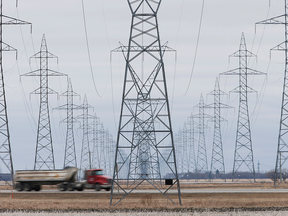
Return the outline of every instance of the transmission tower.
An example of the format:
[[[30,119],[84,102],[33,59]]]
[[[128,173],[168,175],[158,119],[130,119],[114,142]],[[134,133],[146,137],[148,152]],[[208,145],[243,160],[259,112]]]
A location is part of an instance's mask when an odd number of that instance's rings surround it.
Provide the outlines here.
[[[191,114],[187,121],[187,143],[189,147],[189,159],[188,172],[196,172],[197,166],[195,154],[195,141],[196,143],[195,137],[194,120],[194,118],[192,114]]]
[[[188,173],[189,167],[188,150],[188,132],[186,123],[185,122],[183,127],[182,134],[182,151],[181,160],[183,161],[182,164],[182,172],[185,176],[185,173]]]
[[[214,103],[207,106],[205,107],[208,108],[213,108],[214,110],[214,116],[212,119],[214,123],[214,132],[213,141],[212,154],[211,167],[210,171],[213,176],[214,174],[216,178],[218,177],[222,178],[223,175],[224,177],[226,182],[225,173],[225,168],[223,152],[222,138],[221,131],[221,122],[225,120],[221,117],[221,109],[224,108],[233,108],[229,106],[222,103],[221,102],[221,95],[226,95],[226,93],[220,90],[219,82],[217,78],[216,79],[215,86],[213,91],[208,94],[209,95],[213,95],[214,97]]]
[[[247,57],[256,57],[254,54],[247,50],[245,40],[244,33],[242,33],[239,50],[229,56],[239,58],[239,68],[234,69],[221,74],[222,75],[239,75],[239,86],[231,91],[235,93],[239,93],[239,104],[238,117],[235,148],[232,178],[232,182],[235,178],[242,178],[244,177],[248,179],[255,179],[255,170],[254,166],[252,144],[250,126],[249,116],[248,109],[248,102],[247,93],[255,91],[253,89],[247,86],[247,75],[263,75],[264,73],[251,69],[247,67]],[[243,171],[243,165],[251,173],[253,177],[249,176],[241,176]]]
[[[113,179],[113,184],[111,194],[111,205],[117,194],[118,201],[114,205],[118,203],[144,182],[152,185],[174,203],[178,202],[181,206],[180,188],[176,165],[174,145],[167,90],[163,57],[165,51],[170,50],[166,45],[161,46],[159,34],[157,14],[162,0],[144,0],[140,1],[136,0],[127,0],[132,14],[132,21],[128,46],[122,46],[114,51],[121,51],[125,57],[126,63],[124,86],[117,141]],[[165,182],[173,185],[161,190],[161,183],[162,177],[169,174],[170,181]],[[173,201],[168,191],[175,186],[178,192],[178,201]],[[126,176],[121,182],[127,181],[125,185],[121,184],[117,180],[117,176]],[[128,173],[122,174],[125,170],[125,164],[128,164]],[[164,154],[168,148],[170,154]],[[169,170],[169,173],[163,173],[164,170]],[[116,187],[119,187],[119,193],[117,192]]]
[[[199,105],[195,106],[199,108],[199,114],[195,115],[194,114],[194,118],[198,118],[199,120],[198,130],[199,134],[198,146],[197,159],[197,173],[207,173],[208,171],[207,153],[206,149],[205,138],[205,118],[210,118],[210,116],[206,114],[205,114],[204,110],[205,106],[202,94],[201,93]]]
[[[59,58],[48,51],[46,41],[44,33],[43,35],[41,43],[40,51],[29,58],[34,58],[39,59],[40,65],[40,69],[27,73],[21,76],[40,76],[40,87],[33,91],[32,94],[40,94],[40,104],[38,124],[36,149],[34,166],[34,170],[38,170],[47,169],[51,170],[55,169],[54,155],[51,131],[49,110],[48,101],[48,95],[58,93],[48,87],[48,80],[49,76],[68,76],[66,75],[49,69],[48,64],[48,59],[55,58]]]
[[[0,181],[4,181],[11,186],[11,178],[14,187],[13,174],[14,173],[13,166],[11,150],[10,137],[8,122],[7,106],[6,99],[4,80],[3,61],[3,51],[17,51],[16,49],[7,44],[3,42],[3,25],[15,25],[32,24],[27,22],[17,19],[3,15],[3,11],[2,0],[0,2],[0,14],[1,12],[0,21],[0,73],[1,71],[0,80],[0,132],[1,130],[0,137],[0,161],[1,169],[0,174],[5,173],[10,175],[8,180],[4,179],[2,175],[0,175]]]
[[[93,145],[92,158],[91,157],[92,168],[101,168],[99,158],[100,158],[99,149],[99,132],[100,118],[96,116],[96,113],[93,119],[92,126],[92,131],[93,137],[92,141]]]
[[[107,160],[105,152],[106,144],[105,146],[106,136],[106,131],[105,131],[103,123],[100,124],[99,133],[99,142],[100,146],[98,147],[100,147],[99,151],[100,153],[100,157],[99,155],[100,159],[99,161],[100,163],[100,167],[106,170],[106,167],[107,163],[106,165]]]
[[[114,140],[112,135],[110,133],[109,140],[109,158],[108,156],[110,165],[109,170],[109,175],[112,176],[113,174],[114,163],[115,153],[115,144],[116,144],[115,140]]]
[[[77,167],[76,153],[75,149],[74,128],[74,123],[76,123],[79,121],[74,118],[73,111],[74,109],[78,109],[79,107],[73,103],[73,97],[80,97],[80,95],[79,95],[73,91],[72,84],[70,79],[68,79],[68,84],[67,91],[62,94],[61,96],[63,96],[67,97],[67,103],[64,105],[60,106],[54,109],[61,110],[66,110],[67,114],[67,116],[63,121],[62,119],[61,123],[66,123],[67,126],[66,137],[65,151],[64,158],[64,167],[71,166]]]
[[[89,114],[89,108],[94,108],[88,104],[86,94],[85,94],[83,102],[82,106],[81,104],[78,109],[82,109],[83,110],[83,114],[79,116],[75,117],[78,119],[82,119],[83,122],[82,123],[81,127],[83,130],[82,144],[81,153],[80,170],[81,170],[79,178],[82,179],[84,171],[88,169],[91,169],[91,153],[89,143],[89,130],[91,130],[91,126],[89,124],[89,119],[93,119],[95,117],[90,115]]]
[[[106,143],[105,141],[106,145],[105,147],[106,161],[106,169],[108,174],[110,170],[110,154],[109,156],[110,151],[109,153],[110,147],[110,136],[109,131],[110,130],[106,129]]]
[[[177,163],[178,173],[181,177],[181,173],[183,172],[183,162],[182,158],[183,152],[183,130],[180,128],[179,127],[178,133],[174,135],[175,145],[176,159]]]
[[[287,95],[288,89],[288,47],[288,19],[287,21],[288,13],[288,5],[287,0],[285,0],[284,3],[285,14],[275,17],[256,23],[257,24],[283,24],[285,27],[285,41],[270,50],[283,51],[285,52],[285,66],[283,86],[282,99],[281,108],[280,123],[278,139],[277,153],[275,169],[275,179],[274,183],[276,188],[277,179],[279,178],[281,183],[283,180],[283,169],[288,158],[288,142],[287,144],[288,136],[287,132],[288,128],[288,102],[287,104],[288,98],[288,93]],[[286,167],[287,169],[287,164]]]

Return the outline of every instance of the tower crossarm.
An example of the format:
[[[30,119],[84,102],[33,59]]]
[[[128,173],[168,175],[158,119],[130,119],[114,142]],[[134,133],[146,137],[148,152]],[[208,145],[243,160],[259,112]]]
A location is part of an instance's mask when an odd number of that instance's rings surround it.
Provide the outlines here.
[[[58,92],[57,92],[52,89],[48,87],[47,87],[45,91],[45,93],[50,94],[57,94],[58,96]],[[30,93],[31,94],[42,94],[43,93],[43,89],[41,87],[39,88],[38,88]]]
[[[241,48],[240,46],[240,50],[237,51],[230,55],[229,54],[229,58],[235,57],[239,58],[237,57],[257,57],[257,56],[245,48],[246,49],[241,49]]]
[[[4,15],[0,15],[2,18],[2,24],[5,25],[27,25],[27,24],[32,26],[32,23],[28,22],[18,19]]]
[[[59,106],[55,108],[52,109],[59,110],[67,110],[68,108],[71,109],[79,109],[79,105],[71,104],[66,104]]]
[[[234,108],[234,107],[221,103],[220,103],[217,105],[214,103],[206,105],[205,104],[204,108],[213,109],[217,106],[218,107],[222,109],[223,108]]]
[[[129,50],[129,46],[126,46],[122,45],[117,48],[111,51],[112,52],[121,52],[125,53],[129,51],[130,52],[137,52],[137,53],[141,51],[150,52],[158,52],[160,51],[159,46],[145,46],[141,47],[137,46],[131,46],[130,49],[132,50]],[[176,51],[176,50],[170,47],[165,44],[161,46],[161,51],[162,49],[163,54],[167,51],[177,52]]]
[[[58,62],[58,57],[51,53],[46,50],[44,53],[41,49],[41,51],[37,53],[30,57],[30,59],[33,58],[37,58],[35,59],[40,58],[56,58]]]
[[[249,68],[246,67],[242,68],[244,67],[240,67],[235,69],[233,69],[219,74],[222,75],[241,75],[243,74],[243,70],[248,70],[244,72],[246,73],[244,74],[251,75],[266,75],[266,73],[262,72]]]
[[[53,70],[47,69],[46,70],[47,73],[46,76],[68,76],[67,74],[61,73]],[[41,73],[43,69],[38,69],[33,71],[22,75],[20,76],[41,76],[44,74],[41,74]]]
[[[257,24],[255,25],[260,24],[287,24],[286,17],[287,19],[287,14],[283,14],[283,15],[278,16],[268,19],[255,23]]]
[[[1,14],[0,13],[1,19],[1,25],[24,25],[28,24],[31,25],[31,32],[32,30],[32,23],[28,22],[18,19]],[[2,41],[2,38],[0,42],[1,44],[1,50],[4,51],[14,51],[18,52],[16,51],[18,50],[13,47]],[[17,58],[17,52],[16,54],[16,60]]]
[[[3,42],[2,43],[2,51],[16,51],[18,50],[13,47]]]
[[[243,88],[239,86],[235,88],[228,92],[231,93],[245,93],[243,92],[248,93],[257,93],[257,91],[248,86],[244,89],[246,90],[243,90]]]
[[[288,41],[285,41],[281,43],[274,47],[269,50],[273,51],[287,51],[287,48],[285,46],[287,42]]]

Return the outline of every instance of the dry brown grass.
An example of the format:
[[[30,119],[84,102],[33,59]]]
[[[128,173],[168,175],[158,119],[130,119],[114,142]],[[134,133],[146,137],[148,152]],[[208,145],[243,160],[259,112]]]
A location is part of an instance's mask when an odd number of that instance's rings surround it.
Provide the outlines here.
[[[12,199],[12,193],[0,193],[0,210],[7,209],[48,210],[58,209],[73,210],[82,210],[101,209],[103,210],[112,209],[177,209],[175,208],[186,209],[193,208],[198,209],[209,208],[207,209],[230,208],[247,208],[288,207],[288,193],[240,193],[196,194],[190,193],[181,195],[182,201],[182,206],[175,205],[164,196],[161,194],[142,194],[135,191],[125,198],[115,207],[110,207],[110,193],[103,193],[99,192],[91,193],[83,193],[79,192],[71,193],[32,193],[22,192],[14,193]],[[273,188],[273,182],[260,182],[252,184],[244,183],[209,183],[205,182],[201,183],[187,182],[182,182],[181,188],[201,189],[222,188],[246,188],[244,189],[252,188]],[[0,191],[6,189],[12,189],[11,187],[5,186],[0,186]],[[178,201],[177,195],[172,195],[170,196],[174,201]],[[56,189],[56,186],[45,186],[45,189]],[[288,188],[288,183],[280,185],[280,188]],[[140,189],[151,188],[147,185],[142,185]],[[112,202],[116,202],[114,198]]]
[[[274,185],[272,181],[268,179],[258,180],[254,183],[248,182],[250,181],[244,180],[240,182],[233,182],[230,179],[225,182],[222,180],[213,180],[213,182],[210,182],[206,180],[200,180],[196,182],[195,180],[180,180],[180,184],[182,189],[213,189],[213,188],[217,189],[221,189],[225,188],[230,189],[252,188],[265,189],[270,189],[274,188]],[[138,189],[142,190],[149,189],[155,189],[152,185],[147,182],[143,182],[142,184],[138,186]],[[43,185],[43,190],[56,190],[58,189],[56,185],[45,185],[44,187]],[[4,185],[0,184],[0,190],[9,190],[14,189],[9,185]],[[278,184],[277,188],[287,188],[288,190],[288,183],[283,183],[279,185]],[[127,188],[126,185],[126,181],[122,182],[121,186],[125,189]],[[164,180],[162,183],[162,189],[167,189],[168,186],[165,186]],[[158,185],[160,185],[160,182],[157,182]]]
[[[12,199],[12,194],[0,194],[0,209],[8,209],[45,210],[61,209],[72,210],[83,210],[100,209],[104,210],[111,209],[154,209],[197,208],[203,209],[204,208],[212,209],[217,208],[231,208],[272,207],[287,207],[288,195],[283,193],[279,194],[274,193],[248,194],[243,193],[239,194],[231,194],[227,193],[223,194],[181,194],[182,202],[182,206],[174,205],[161,194],[142,194],[132,193],[124,199],[115,207],[110,207],[109,203],[110,201],[110,194],[104,193],[99,193],[95,192],[96,193],[18,193],[14,193]],[[177,196],[171,196],[176,200],[177,200]]]

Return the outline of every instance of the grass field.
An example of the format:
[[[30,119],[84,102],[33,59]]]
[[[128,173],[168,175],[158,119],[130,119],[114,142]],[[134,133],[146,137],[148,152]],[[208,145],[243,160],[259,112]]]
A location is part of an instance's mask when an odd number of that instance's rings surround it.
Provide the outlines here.
[[[33,212],[35,213],[27,212],[23,212],[19,211],[21,212],[9,212],[3,213],[0,215],[5,216],[50,216],[54,215],[69,216],[100,216],[104,215],[121,216],[125,215],[146,216],[157,216],[161,215],[170,216],[187,216],[191,215],[196,216],[232,216],[230,215],[237,216],[284,216],[288,215],[288,211],[278,212],[280,211],[269,211],[265,212],[261,211],[255,212],[244,211],[238,212],[176,212],[178,213],[172,212],[164,212],[166,211],[158,212],[113,212],[115,213],[107,212],[103,212],[99,213],[95,212],[71,212],[67,213],[59,212],[49,212],[51,213],[43,212]]]
[[[73,212],[74,211],[86,212],[95,211],[115,213],[117,215],[115,211],[135,211],[142,211],[144,210],[161,212],[162,211],[168,211],[172,213],[178,212],[184,215],[197,215],[195,212],[201,213],[204,209],[215,212],[220,211],[230,211],[234,211],[233,215],[237,215],[236,212],[245,210],[260,211],[264,210],[269,211],[273,215],[277,215],[278,210],[288,210],[288,193],[240,193],[196,194],[190,193],[181,195],[182,202],[182,206],[172,204],[166,197],[161,194],[148,194],[132,193],[123,200],[115,207],[110,207],[110,194],[98,192],[92,193],[83,193],[79,192],[71,193],[35,193],[20,192],[12,194],[13,193],[0,193],[0,211],[1,215],[8,210],[10,215],[12,210],[42,211],[53,211],[57,210]],[[274,187],[271,182],[261,182],[252,184],[244,183],[235,183],[231,184],[225,183],[198,183],[188,182],[181,184],[181,188],[209,189],[213,188],[217,189],[222,188],[261,188],[265,189]],[[9,188],[6,186],[0,186],[0,191]],[[286,188],[288,184],[281,184],[281,188]],[[171,195],[171,198],[177,199],[177,195]],[[262,213],[258,215],[265,215],[263,211]],[[56,189],[52,187],[51,189]],[[156,215],[151,213],[151,215]]]

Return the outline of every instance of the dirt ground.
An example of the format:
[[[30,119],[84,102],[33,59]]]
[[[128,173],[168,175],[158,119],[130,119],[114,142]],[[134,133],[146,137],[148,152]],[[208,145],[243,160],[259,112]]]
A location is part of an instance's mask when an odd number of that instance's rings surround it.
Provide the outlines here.
[[[257,208],[278,207],[280,208],[288,206],[288,194],[280,193],[282,194],[273,193],[265,194],[241,194],[183,194],[181,196],[182,202],[182,206],[174,205],[161,194],[131,194],[124,199],[115,207],[110,207],[110,194],[104,193],[96,193],[45,193],[20,193],[10,194],[0,194],[0,209],[12,210],[53,210],[57,209],[68,210],[91,210],[95,209],[99,210],[118,209],[193,209],[206,209],[251,208]],[[173,198],[177,198],[175,195]]]
[[[110,207],[110,194],[98,192],[92,193],[83,193],[79,192],[75,193],[31,193],[27,192],[15,193],[1,193],[1,190],[8,189],[7,186],[0,186],[0,209],[2,212],[6,210],[59,210],[76,211],[80,210],[95,211],[134,210],[140,209],[161,210],[170,210],[174,211],[210,209],[253,209],[257,210],[266,209],[288,209],[288,189],[286,193],[240,193],[196,194],[191,193],[187,194],[181,194],[182,206],[174,204],[162,194],[148,194],[132,193],[114,207]],[[272,182],[246,183],[193,183],[181,183],[181,188],[202,189],[213,188],[217,189],[222,188],[261,188],[265,189],[274,187]],[[170,198],[178,203],[178,195],[171,195]],[[279,188],[288,188],[288,183],[281,184]],[[51,186],[43,189],[56,189]],[[114,204],[117,199],[113,199]]]

